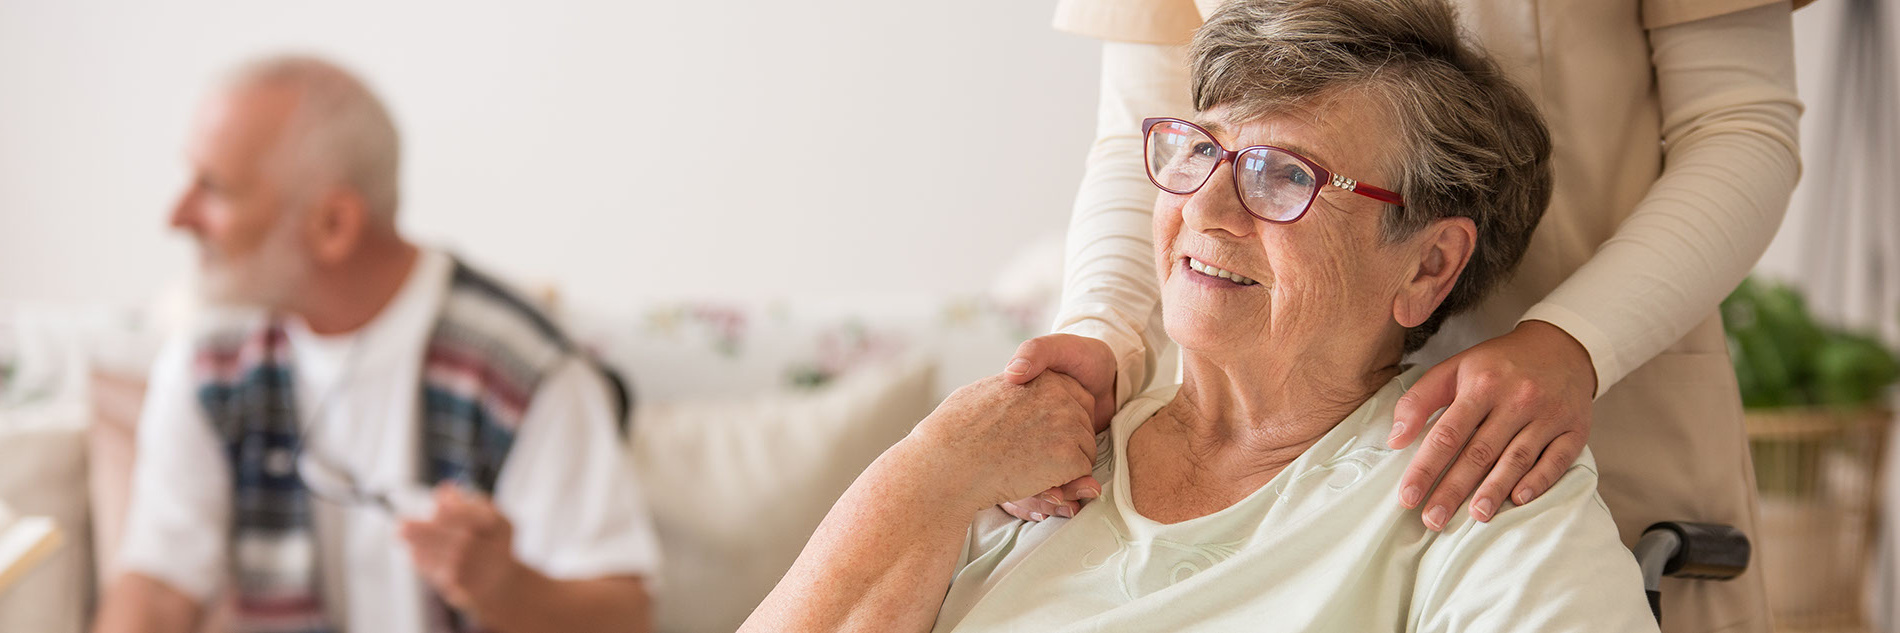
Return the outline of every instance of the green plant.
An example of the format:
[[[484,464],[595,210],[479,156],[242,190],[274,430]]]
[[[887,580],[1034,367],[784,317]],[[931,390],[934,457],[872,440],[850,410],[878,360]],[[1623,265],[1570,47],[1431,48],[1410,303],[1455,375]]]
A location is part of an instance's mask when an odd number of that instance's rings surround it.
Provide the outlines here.
[[[1872,337],[1817,324],[1799,293],[1785,284],[1762,282],[1750,277],[1724,300],[1721,307],[1730,351],[1745,408],[1765,408],[1810,406],[1859,407],[1875,403],[1896,380],[1900,380],[1900,357]]]

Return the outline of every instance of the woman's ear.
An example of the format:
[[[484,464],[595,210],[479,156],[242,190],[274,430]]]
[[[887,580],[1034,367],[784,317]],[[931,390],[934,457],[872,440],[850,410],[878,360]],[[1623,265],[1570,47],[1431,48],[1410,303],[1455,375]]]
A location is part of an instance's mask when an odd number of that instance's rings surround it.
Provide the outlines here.
[[[309,216],[310,225],[308,232],[315,260],[321,264],[332,265],[348,259],[362,243],[368,223],[368,210],[362,197],[348,187],[336,187],[322,197]]]
[[[1425,322],[1450,293],[1475,249],[1476,230],[1474,221],[1463,217],[1452,217],[1434,220],[1409,241],[1418,257],[1409,279],[1403,280],[1394,299],[1393,316],[1400,326],[1407,328],[1415,327]]]

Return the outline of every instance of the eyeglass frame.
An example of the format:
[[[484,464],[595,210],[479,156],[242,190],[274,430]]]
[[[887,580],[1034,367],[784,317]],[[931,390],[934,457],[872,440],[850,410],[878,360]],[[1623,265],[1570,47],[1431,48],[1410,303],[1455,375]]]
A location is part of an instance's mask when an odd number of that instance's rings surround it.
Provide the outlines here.
[[[1271,145],[1254,145],[1231,151],[1220,143],[1213,133],[1195,123],[1174,117],[1149,117],[1142,121],[1144,169],[1151,183],[1163,191],[1177,195],[1190,195],[1202,189],[1223,163],[1236,163],[1239,155],[1261,149],[1281,152],[1292,157],[1314,171],[1319,186],[1315,186],[1302,208],[1290,218],[1282,220],[1267,218],[1255,212],[1241,192],[1238,169],[1230,169],[1236,196],[1244,210],[1251,216],[1273,224],[1288,224],[1299,221],[1309,211],[1323,186],[1329,184],[1337,188],[1400,207],[1405,206],[1399,193],[1357,181],[1334,172],[1295,151]],[[1156,177],[1154,168],[1150,163],[1152,156],[1150,145],[1153,136],[1152,129],[1161,123],[1179,123],[1201,132],[1223,152],[1198,184],[1188,190],[1178,191],[1162,184]]]

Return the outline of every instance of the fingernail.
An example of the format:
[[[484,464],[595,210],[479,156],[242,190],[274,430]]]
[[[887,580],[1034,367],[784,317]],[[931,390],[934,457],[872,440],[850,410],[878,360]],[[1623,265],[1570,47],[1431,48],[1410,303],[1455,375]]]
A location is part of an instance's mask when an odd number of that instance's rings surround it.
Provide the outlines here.
[[[1046,493],[1038,498],[1054,506],[1063,506],[1063,500],[1057,495],[1053,493]]]
[[[1077,496],[1082,499],[1093,499],[1099,497],[1099,493],[1097,490],[1090,488],[1085,488],[1077,492]]]
[[[1395,422],[1388,438],[1388,445],[1396,441],[1404,431],[1406,425],[1402,422]]]
[[[1039,522],[1044,520],[1048,518],[1047,516],[1039,512],[1030,512],[1030,520]]]
[[[1414,485],[1403,489],[1401,497],[1402,503],[1408,507],[1413,507],[1419,502],[1422,496],[1422,492],[1418,486]]]
[[[1529,503],[1532,499],[1531,491],[1527,488],[1518,490],[1514,496],[1518,505],[1523,505]]]
[[[1019,358],[1011,360],[1004,372],[1014,375],[1022,375],[1028,371],[1030,364],[1024,359]]]
[[[1425,518],[1426,522],[1433,530],[1443,529],[1449,511],[1443,506],[1439,506],[1434,506],[1426,513]]]
[[[1063,518],[1073,518],[1074,514],[1073,510],[1066,506],[1061,506],[1057,508],[1056,513]]]
[[[1491,518],[1496,507],[1496,502],[1488,497],[1479,500],[1474,504],[1473,509],[1475,515],[1482,521],[1487,521]]]

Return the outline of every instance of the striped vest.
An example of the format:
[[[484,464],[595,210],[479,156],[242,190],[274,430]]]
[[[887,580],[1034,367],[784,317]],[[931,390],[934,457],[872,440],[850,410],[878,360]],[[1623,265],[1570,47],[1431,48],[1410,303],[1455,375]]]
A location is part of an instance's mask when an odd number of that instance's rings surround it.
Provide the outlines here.
[[[319,587],[311,510],[312,499],[295,466],[300,434],[289,346],[279,321],[272,319],[255,328],[215,333],[201,340],[196,359],[199,404],[223,444],[233,484],[230,554],[237,608],[235,630],[260,633],[322,633],[337,630],[325,613]],[[450,480],[491,495],[523,416],[542,379],[576,350],[549,320],[498,283],[456,261],[449,290],[425,347],[420,384],[417,484],[427,487]],[[431,595],[429,630],[439,632],[476,631],[472,621]],[[623,382],[602,368],[616,395],[620,422],[624,425],[629,402]]]

